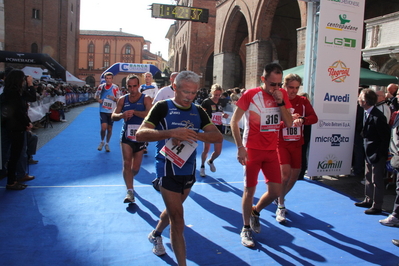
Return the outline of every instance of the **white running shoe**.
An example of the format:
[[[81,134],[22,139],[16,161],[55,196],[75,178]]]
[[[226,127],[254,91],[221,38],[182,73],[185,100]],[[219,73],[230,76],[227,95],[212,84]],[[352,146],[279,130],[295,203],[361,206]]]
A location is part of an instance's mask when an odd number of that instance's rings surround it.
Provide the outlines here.
[[[108,144],[105,144],[105,148],[106,152],[110,152],[110,149]]]
[[[165,248],[164,248],[162,240],[162,236],[153,236],[153,232],[150,232],[150,233],[148,236],[149,241],[154,245],[152,249],[152,251],[155,255],[160,256],[166,254]]]
[[[259,220],[259,216],[254,214],[252,210],[250,218],[250,226],[252,230],[256,233],[260,233],[261,229],[261,226]]]
[[[104,142],[100,142],[99,147],[98,145],[98,150],[101,151],[104,145]]]
[[[399,227],[399,219],[392,215],[389,215],[386,219],[380,220],[378,221],[383,225],[393,227]]]
[[[124,203],[135,203],[135,199],[134,194],[132,191],[128,190],[127,193],[127,194],[124,200]]]
[[[280,223],[285,223],[286,221],[286,209],[284,208],[277,208],[276,215],[276,221]]]
[[[251,248],[255,246],[255,244],[252,237],[252,233],[251,229],[245,228],[243,228],[240,234],[241,240],[242,245],[246,247],[251,247]]]
[[[216,168],[213,162],[211,163],[208,159],[207,164],[209,165],[211,172],[216,172]]]
[[[200,168],[200,175],[201,177],[205,177],[206,176],[205,172],[205,168],[203,167],[204,168]]]

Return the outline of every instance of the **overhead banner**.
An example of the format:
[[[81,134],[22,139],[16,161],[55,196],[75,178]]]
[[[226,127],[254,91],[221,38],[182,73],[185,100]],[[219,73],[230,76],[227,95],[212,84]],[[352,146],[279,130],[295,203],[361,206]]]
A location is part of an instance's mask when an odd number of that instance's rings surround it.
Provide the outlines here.
[[[318,123],[312,126],[308,166],[308,176],[337,175],[345,175],[350,174],[351,170],[357,103],[360,68],[362,38],[363,32],[365,0],[322,0],[320,4],[320,10],[317,46],[317,56],[313,102],[315,111],[319,119]]]
[[[105,76],[104,78],[105,73],[110,72],[114,74],[115,75],[119,73],[119,72],[132,73],[142,73],[151,72],[154,77],[159,71],[159,73],[161,72],[155,65],[149,64],[129,63],[125,63],[119,62],[114,64],[103,72],[100,77],[101,81],[101,84],[106,82],[105,81]]]

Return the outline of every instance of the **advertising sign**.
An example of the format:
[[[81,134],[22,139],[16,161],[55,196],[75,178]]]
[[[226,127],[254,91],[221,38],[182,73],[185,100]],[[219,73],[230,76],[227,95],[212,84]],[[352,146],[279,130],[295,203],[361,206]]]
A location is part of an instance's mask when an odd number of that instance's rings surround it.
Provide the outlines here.
[[[362,35],[364,21],[363,19],[365,0],[326,0],[320,2],[319,32],[317,44],[316,69],[313,104],[315,111],[320,121],[312,127],[308,166],[308,175],[313,176],[350,174],[351,168],[355,126],[360,68]]]

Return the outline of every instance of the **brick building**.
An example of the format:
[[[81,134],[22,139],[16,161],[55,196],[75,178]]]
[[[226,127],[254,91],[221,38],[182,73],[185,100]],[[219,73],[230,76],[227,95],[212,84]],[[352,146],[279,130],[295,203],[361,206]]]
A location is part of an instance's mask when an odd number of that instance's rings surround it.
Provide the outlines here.
[[[278,61],[285,69],[303,64],[305,55],[307,15],[307,5],[306,1],[278,0],[220,0],[216,1],[202,0],[181,0],[175,2],[179,5],[208,8],[210,14],[208,23],[177,21],[170,29],[167,36],[174,47],[168,63],[177,71],[187,69],[202,75],[202,85],[209,88],[212,83],[220,83],[225,90],[236,86],[251,88],[259,85],[259,77],[262,73],[264,65],[273,61]],[[381,66],[377,70],[387,73],[387,68],[391,69],[390,75],[399,75],[398,70],[394,73],[392,72],[399,56],[389,56],[389,42],[384,44],[381,38],[378,46],[385,46],[379,51],[368,44],[362,66],[367,67],[369,62]],[[365,19],[371,26],[381,22],[395,20],[397,15],[381,18],[378,23],[374,20],[369,19],[399,11],[399,2],[387,0],[365,0]],[[383,36],[375,33],[377,28],[382,30],[382,27],[374,27],[374,36]],[[378,63],[369,60],[371,55]],[[377,53],[374,57],[373,51]],[[387,27],[384,32],[388,32]],[[385,64],[389,61],[389,65]]]
[[[150,52],[150,48],[151,42],[146,40],[141,36],[123,32],[122,29],[118,31],[81,30],[79,42],[79,66],[78,77],[83,80],[89,85],[96,86],[100,84],[100,76],[109,67],[118,62],[151,64],[157,66],[162,72],[166,67],[166,63],[159,54],[154,54]],[[116,75],[114,78],[114,83],[120,86],[125,86],[126,75]],[[145,82],[140,75],[141,82]]]
[[[51,0],[19,1],[13,0],[4,0],[4,50],[16,52],[35,53],[45,53],[49,55],[71,73],[75,74],[77,69],[78,55],[79,23],[80,21],[80,0],[61,0],[57,1]]]

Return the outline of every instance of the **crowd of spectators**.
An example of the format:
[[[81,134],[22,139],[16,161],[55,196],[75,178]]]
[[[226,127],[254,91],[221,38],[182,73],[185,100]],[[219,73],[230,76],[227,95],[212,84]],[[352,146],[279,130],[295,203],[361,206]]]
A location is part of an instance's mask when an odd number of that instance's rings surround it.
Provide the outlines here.
[[[224,108],[229,104],[233,105],[234,106],[235,104],[244,92],[246,88],[242,88],[236,87],[230,89],[224,90],[220,99],[222,102],[222,107]],[[201,104],[203,100],[204,100],[209,97],[210,93],[210,90],[206,88],[202,88],[197,92],[197,97],[195,101],[197,104]]]

